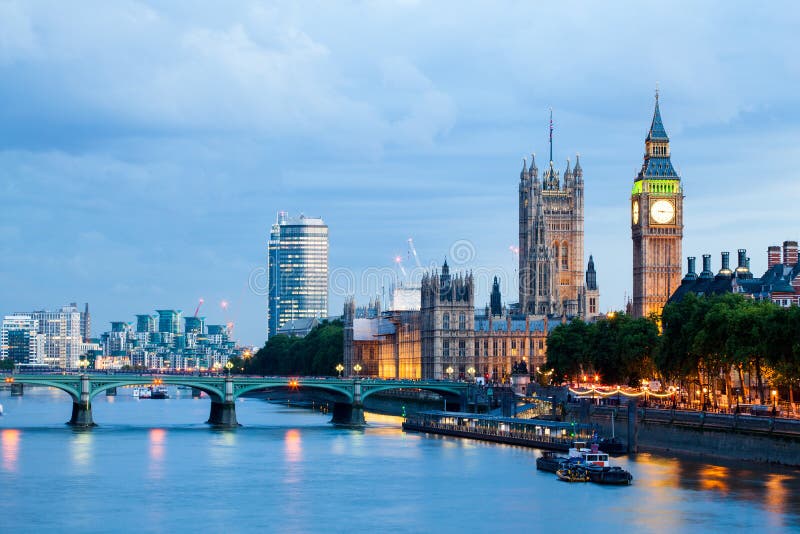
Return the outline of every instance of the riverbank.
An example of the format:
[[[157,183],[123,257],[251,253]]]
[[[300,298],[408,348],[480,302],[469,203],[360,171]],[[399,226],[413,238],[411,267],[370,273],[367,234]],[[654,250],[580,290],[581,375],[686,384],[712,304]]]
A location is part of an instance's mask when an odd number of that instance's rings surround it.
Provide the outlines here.
[[[580,404],[567,405],[564,419],[596,425],[602,435],[614,435],[628,446],[630,452],[649,452],[667,455],[676,453],[704,458],[717,458],[779,464],[796,467],[800,465],[800,421],[785,419],[740,414],[736,415],[646,408],[633,405],[611,406],[594,406],[586,401]]]

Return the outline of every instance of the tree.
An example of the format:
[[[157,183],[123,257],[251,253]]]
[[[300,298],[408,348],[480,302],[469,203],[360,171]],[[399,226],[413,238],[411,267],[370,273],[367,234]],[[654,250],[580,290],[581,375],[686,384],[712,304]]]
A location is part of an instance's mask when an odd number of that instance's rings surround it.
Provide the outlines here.
[[[277,335],[270,338],[265,345],[249,360],[244,363],[245,372],[253,374],[266,375],[307,375],[330,376],[336,374],[335,365],[343,360],[343,325],[341,321],[336,320],[330,322],[326,321],[317,326],[305,337],[292,337],[284,335]]]

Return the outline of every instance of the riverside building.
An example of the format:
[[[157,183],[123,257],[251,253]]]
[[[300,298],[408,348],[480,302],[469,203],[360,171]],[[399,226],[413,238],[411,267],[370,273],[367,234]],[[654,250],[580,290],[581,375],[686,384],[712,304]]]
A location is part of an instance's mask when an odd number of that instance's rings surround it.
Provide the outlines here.
[[[268,336],[274,336],[285,323],[302,319],[319,319],[328,315],[328,227],[321,218],[307,217],[303,215],[292,218],[285,212],[279,212],[276,223],[272,227],[268,248],[268,271],[269,281],[268,304]]]

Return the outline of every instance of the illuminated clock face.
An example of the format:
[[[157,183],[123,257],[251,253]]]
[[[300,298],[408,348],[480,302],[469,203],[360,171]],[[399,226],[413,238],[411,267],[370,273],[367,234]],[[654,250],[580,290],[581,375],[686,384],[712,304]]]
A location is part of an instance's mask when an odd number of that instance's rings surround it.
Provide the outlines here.
[[[656,224],[668,224],[673,222],[675,217],[675,208],[672,202],[662,199],[654,202],[651,207],[651,217]]]
[[[632,218],[633,224],[638,224],[639,218],[639,204],[637,199],[633,204],[632,211]]]

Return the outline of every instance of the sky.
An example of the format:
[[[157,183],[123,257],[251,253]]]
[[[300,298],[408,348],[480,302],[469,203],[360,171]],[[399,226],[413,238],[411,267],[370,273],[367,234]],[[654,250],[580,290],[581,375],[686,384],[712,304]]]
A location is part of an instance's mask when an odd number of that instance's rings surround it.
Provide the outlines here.
[[[746,248],[757,276],[766,269],[766,246],[800,238],[796,213],[799,192],[800,127],[797,90],[800,85],[800,8],[793,2],[525,2],[461,2],[397,0],[322,2],[34,2],[0,1],[0,314],[89,302],[96,337],[116,320],[133,321],[136,314],[172,307],[191,315],[200,297],[208,323],[234,322],[234,337],[257,346],[266,340],[265,262],[269,231],[278,211],[323,217],[330,228],[331,314],[339,314],[348,293],[362,303],[404,278],[395,259],[414,277],[407,239],[412,238],[423,266],[434,266],[448,256],[452,268],[477,272],[476,306],[488,302],[490,277],[500,276],[504,302],[516,302],[517,194],[521,161],[535,151],[540,170],[547,160],[549,108],[554,114],[554,160],[561,171],[579,152],[585,180],[585,253],[594,255],[603,311],[622,308],[631,290],[630,188],[641,163],[658,83],[662,116],[671,141],[672,160],[685,185],[683,256],[712,253],[714,271],[719,269],[719,251]]]

